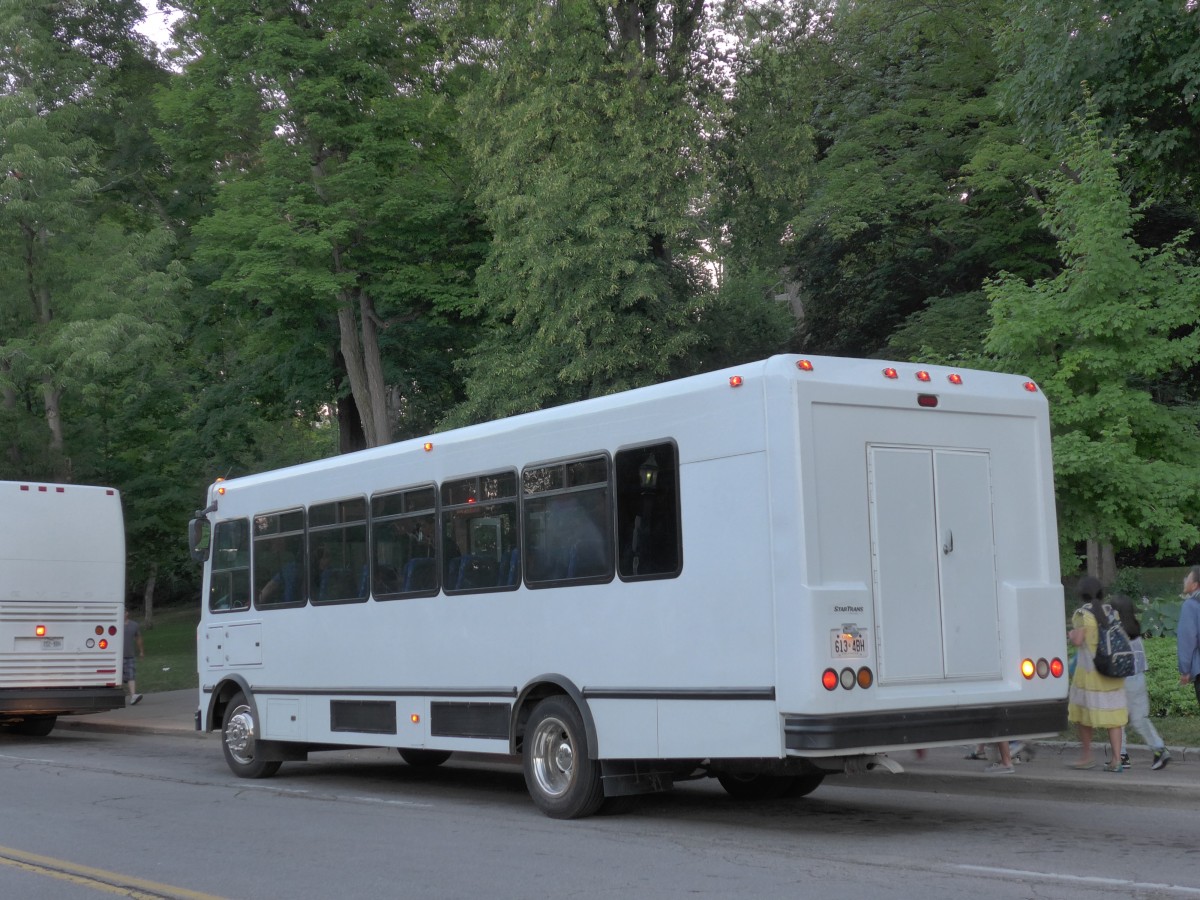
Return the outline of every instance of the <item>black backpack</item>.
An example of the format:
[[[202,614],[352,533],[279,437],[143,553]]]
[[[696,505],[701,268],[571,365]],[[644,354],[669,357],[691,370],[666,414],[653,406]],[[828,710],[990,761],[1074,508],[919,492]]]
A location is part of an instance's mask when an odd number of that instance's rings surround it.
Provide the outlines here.
[[[1098,625],[1099,638],[1094,659],[1094,664],[1097,671],[1106,676],[1125,678],[1135,674],[1135,660],[1129,637],[1125,633],[1118,618],[1110,618],[1101,601],[1093,601],[1090,606]]]

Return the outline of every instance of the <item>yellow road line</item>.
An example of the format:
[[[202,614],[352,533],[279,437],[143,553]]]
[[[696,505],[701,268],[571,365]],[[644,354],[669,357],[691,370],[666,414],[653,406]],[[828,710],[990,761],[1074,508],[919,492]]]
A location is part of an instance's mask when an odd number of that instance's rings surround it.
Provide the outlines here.
[[[0,864],[138,900],[162,900],[167,897],[173,900],[223,900],[217,896],[133,877],[59,859],[0,846]]]

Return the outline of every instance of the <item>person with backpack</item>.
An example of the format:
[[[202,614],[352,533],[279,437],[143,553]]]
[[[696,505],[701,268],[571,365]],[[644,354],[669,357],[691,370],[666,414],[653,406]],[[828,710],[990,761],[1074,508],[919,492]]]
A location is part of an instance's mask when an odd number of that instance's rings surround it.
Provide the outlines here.
[[[1110,604],[1120,618],[1120,622],[1131,643],[1135,662],[1135,673],[1125,679],[1125,687],[1129,724],[1146,741],[1153,751],[1152,770],[1159,770],[1166,766],[1171,759],[1171,755],[1150,719],[1150,706],[1146,683],[1147,659],[1141,637],[1141,629],[1132,598],[1118,594],[1110,599]],[[1125,742],[1126,749],[1120,756],[1122,768],[1127,769],[1132,766]]]
[[[1069,641],[1077,648],[1076,665],[1069,692],[1068,720],[1076,724],[1080,735],[1081,759],[1070,765],[1077,769],[1093,769],[1098,765],[1092,754],[1093,731],[1097,728],[1107,729],[1112,749],[1111,762],[1104,767],[1105,771],[1121,773],[1122,729],[1128,722],[1124,678],[1106,676],[1097,670],[1094,659],[1100,639],[1100,619],[1109,620],[1115,614],[1110,606],[1103,603],[1103,592],[1098,579],[1085,575],[1076,587],[1082,604],[1072,616],[1072,627],[1068,634]]]
[[[1183,587],[1184,599],[1177,628],[1177,653],[1181,685],[1191,683],[1194,687],[1198,704],[1200,704],[1200,565],[1191,568],[1185,578]]]

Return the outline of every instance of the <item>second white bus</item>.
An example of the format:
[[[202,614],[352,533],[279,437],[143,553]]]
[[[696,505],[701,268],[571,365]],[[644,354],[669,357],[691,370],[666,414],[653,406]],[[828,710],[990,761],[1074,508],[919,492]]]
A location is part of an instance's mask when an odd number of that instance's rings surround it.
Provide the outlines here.
[[[114,488],[25,482],[0,482],[0,728],[29,735],[48,735],[59,716],[96,712],[123,707],[122,662],[125,574],[125,538],[120,495]]]
[[[213,485],[190,536],[204,566],[205,607],[198,632],[200,689],[197,729],[221,729],[224,755],[236,774],[260,778],[314,750],[351,746],[395,747],[410,765],[436,765],[457,751],[520,755],[531,797],[548,816],[585,816],[613,798],[667,788],[680,779],[712,775],[737,796],[807,794],[829,774],[895,764],[886,754],[902,749],[1054,735],[1065,726],[1067,682],[1047,407],[1037,386],[1020,376],[864,360],[782,357]]]

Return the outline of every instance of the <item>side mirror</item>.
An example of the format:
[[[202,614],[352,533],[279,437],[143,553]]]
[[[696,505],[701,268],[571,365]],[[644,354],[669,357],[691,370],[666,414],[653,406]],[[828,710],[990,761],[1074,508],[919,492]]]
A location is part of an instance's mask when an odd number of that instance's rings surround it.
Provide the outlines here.
[[[206,517],[191,519],[188,526],[188,542],[191,558],[198,563],[202,563],[208,560],[211,546],[211,524]]]

